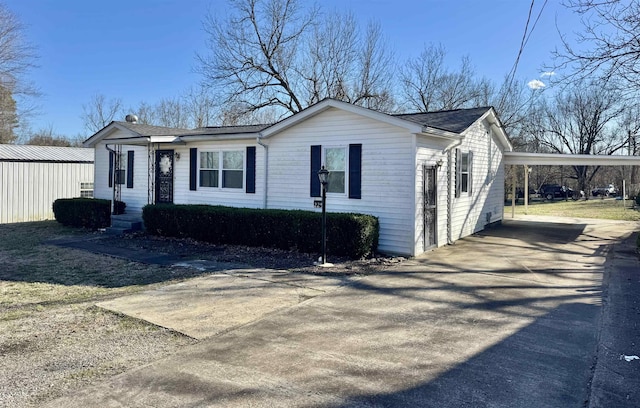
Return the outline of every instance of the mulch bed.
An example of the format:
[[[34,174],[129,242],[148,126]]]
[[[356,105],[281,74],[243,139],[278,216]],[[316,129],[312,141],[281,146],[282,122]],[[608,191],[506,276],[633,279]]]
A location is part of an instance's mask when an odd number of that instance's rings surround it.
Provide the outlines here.
[[[293,250],[284,250],[272,248],[263,248],[229,245],[217,245],[186,238],[170,238],[150,235],[144,232],[137,232],[120,236],[108,236],[100,239],[101,243],[111,246],[157,253],[177,255],[185,260],[193,260],[197,259],[236,264],[242,264],[256,268],[281,269],[303,273],[326,274],[369,274],[383,270],[406,259],[402,257],[391,257],[378,254],[369,258],[358,260],[353,260],[343,257],[328,256],[328,261],[335,265],[330,267],[320,267],[314,264],[318,259],[316,254],[303,253]]]

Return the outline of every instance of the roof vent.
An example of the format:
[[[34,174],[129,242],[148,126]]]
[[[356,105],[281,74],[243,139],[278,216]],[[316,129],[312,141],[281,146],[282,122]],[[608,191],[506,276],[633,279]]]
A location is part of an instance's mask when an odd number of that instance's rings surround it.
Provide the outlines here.
[[[125,118],[126,122],[132,123],[135,124],[138,122],[138,118],[136,115],[132,114],[127,114]]]

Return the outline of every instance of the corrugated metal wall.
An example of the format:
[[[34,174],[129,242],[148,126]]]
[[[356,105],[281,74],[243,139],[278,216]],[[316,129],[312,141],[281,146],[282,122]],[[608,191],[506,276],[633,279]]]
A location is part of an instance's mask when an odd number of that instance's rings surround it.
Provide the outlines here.
[[[94,165],[89,163],[60,163],[38,162],[0,162],[0,223],[8,223],[54,219],[52,204],[57,198],[65,198],[80,197],[81,183],[93,183],[94,175]]]

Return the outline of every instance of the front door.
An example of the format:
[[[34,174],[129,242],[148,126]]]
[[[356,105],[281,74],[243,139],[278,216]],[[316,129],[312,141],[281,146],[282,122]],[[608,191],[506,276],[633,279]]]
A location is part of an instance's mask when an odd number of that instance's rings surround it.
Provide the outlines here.
[[[425,251],[436,246],[437,244],[437,194],[436,167],[431,167],[423,166],[423,245]]]
[[[155,177],[155,203],[173,203],[173,184],[174,162],[174,150],[156,150]]]

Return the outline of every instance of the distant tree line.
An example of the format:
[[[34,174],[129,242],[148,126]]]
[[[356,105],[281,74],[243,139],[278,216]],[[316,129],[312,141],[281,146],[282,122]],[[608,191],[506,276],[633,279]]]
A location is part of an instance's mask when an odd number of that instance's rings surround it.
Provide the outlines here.
[[[640,131],[640,111],[637,107],[640,82],[640,45],[640,0],[568,0],[564,5],[583,17],[583,31],[573,38],[562,37],[564,48],[556,51],[550,68],[548,86],[528,86],[524,81],[514,79],[514,72],[506,73],[502,83],[496,83],[477,74],[469,57],[463,57],[455,68],[446,64],[446,49],[442,44],[426,43],[420,53],[400,62],[385,39],[380,24],[372,21],[361,27],[352,13],[326,12],[301,0],[229,0],[224,15],[207,15],[202,25],[207,37],[206,47],[195,56],[202,82],[179,95],[126,107],[119,98],[96,94],[83,105],[82,117],[87,137],[114,120],[122,120],[127,113],[137,114],[140,123],[180,128],[276,122],[325,98],[334,98],[387,113],[444,110],[490,105],[495,107],[516,150],[584,154],[638,154],[637,135]],[[32,49],[21,41],[22,27],[8,10],[0,7],[0,24],[15,30],[13,51],[0,56],[0,141],[14,141],[17,122],[14,96],[21,92],[18,79],[32,64]],[[566,177],[574,180],[577,188],[585,188],[596,180],[602,169],[576,166],[566,170]],[[34,133],[31,142],[56,143],[57,136],[49,129]],[[579,51],[571,46],[577,42],[581,44]]]

